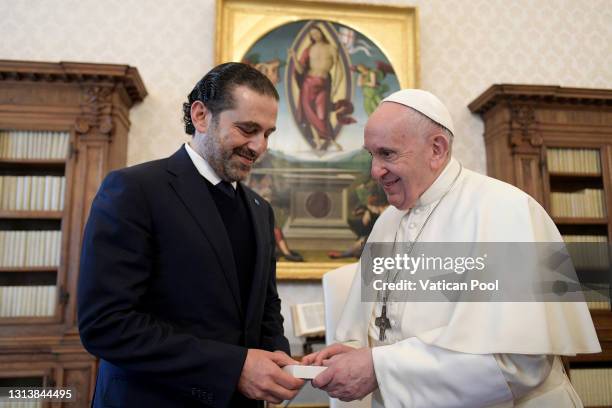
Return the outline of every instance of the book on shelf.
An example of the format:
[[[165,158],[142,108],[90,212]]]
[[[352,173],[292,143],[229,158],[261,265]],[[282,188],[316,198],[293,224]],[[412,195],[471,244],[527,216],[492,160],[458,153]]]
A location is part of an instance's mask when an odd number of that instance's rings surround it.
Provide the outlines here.
[[[69,132],[39,131],[24,131],[4,130],[0,132],[0,159],[64,159],[67,157],[69,141]]]
[[[566,244],[575,267],[578,268],[599,269],[604,271],[608,271],[610,266],[610,256],[607,236],[603,235],[574,235],[566,234],[562,236]]]
[[[314,336],[323,335],[325,332],[324,304],[319,302],[317,303],[310,303],[296,304],[291,306],[293,322],[294,333],[296,337],[307,336]]]
[[[612,368],[572,368],[570,372],[572,383],[585,406],[612,406],[612,387],[609,386],[612,384]]]
[[[605,281],[611,271],[610,258],[610,250],[607,235],[575,235],[567,234],[562,236],[567,245],[568,251],[572,259],[573,264],[580,276],[580,271],[594,272],[601,275]],[[596,282],[586,282],[582,281],[583,287],[583,292],[589,309],[594,310],[610,310],[610,283],[603,284]]]
[[[57,289],[55,285],[37,286],[0,286],[0,317],[44,317],[53,316],[55,312],[55,307],[57,300]]]
[[[585,300],[589,309],[592,310],[610,310],[611,306],[610,302],[605,296],[598,292],[592,291],[585,291],[584,294]]]
[[[63,210],[65,190],[66,184],[65,177],[57,176],[0,176],[0,195],[2,198],[0,205],[0,210],[33,211],[59,211]]]
[[[551,200],[551,212],[554,217],[573,217],[606,218],[606,211],[604,203],[604,199],[603,190],[599,189],[591,189],[587,188],[573,192],[551,192],[550,196]]]
[[[61,231],[57,230],[52,230],[48,231],[0,231],[0,267],[58,267],[60,262],[61,248]]]
[[[599,150],[595,149],[553,148],[547,148],[547,164],[549,172],[558,173],[593,174],[601,174],[601,164]]]

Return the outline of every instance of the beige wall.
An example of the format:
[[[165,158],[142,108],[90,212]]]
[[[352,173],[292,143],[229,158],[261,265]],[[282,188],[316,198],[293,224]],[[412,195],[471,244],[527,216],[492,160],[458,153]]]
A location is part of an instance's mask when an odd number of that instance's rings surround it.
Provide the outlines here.
[[[412,1],[404,0],[395,4],[418,5],[420,14],[421,86],[439,95],[451,110],[457,129],[456,155],[467,167],[483,172],[486,168],[481,121],[466,109],[467,104],[491,84],[499,82],[553,84],[582,87],[612,88],[612,0],[434,0]],[[180,104],[193,85],[213,64],[214,17],[215,5],[214,0],[23,0],[17,1],[1,0],[0,8],[0,59],[56,60],[127,63],[139,69],[149,92],[147,99],[133,110],[128,159],[131,164],[165,156],[174,151],[185,138],[182,134]],[[386,5],[389,1],[370,1]]]

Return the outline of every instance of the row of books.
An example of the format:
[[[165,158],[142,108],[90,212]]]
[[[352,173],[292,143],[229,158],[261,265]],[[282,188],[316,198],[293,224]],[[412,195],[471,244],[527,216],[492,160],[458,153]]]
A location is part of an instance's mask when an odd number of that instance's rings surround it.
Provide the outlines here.
[[[59,211],[64,208],[65,177],[51,176],[0,176],[0,210],[27,210],[34,211],[38,210]]]
[[[606,296],[597,292],[589,291],[584,293],[585,300],[587,305],[590,310],[611,310],[611,305],[609,300],[603,298]]]
[[[68,151],[69,137],[69,133],[65,132],[37,131],[0,131],[0,158],[9,159],[65,159]]]
[[[601,166],[599,150],[593,149],[572,149],[550,148],[547,151],[547,164],[549,172],[564,173],[601,174]]]
[[[577,235],[563,234],[563,240],[567,243],[607,243],[609,238],[605,235]]]
[[[40,401],[19,401],[11,400],[9,401],[7,397],[6,399],[0,399],[0,407],[3,408],[42,408],[42,402]]]
[[[570,373],[572,382],[585,407],[592,406],[612,406],[612,368],[581,368],[579,369],[571,369]]]
[[[551,192],[551,211],[553,216],[560,217],[583,217],[606,218],[606,213],[604,199],[603,190],[599,189],[584,189],[574,192]]]
[[[56,267],[60,264],[61,242],[61,231],[0,231],[0,267],[43,267],[45,266]]]
[[[55,286],[44,285],[46,286],[0,286],[0,317],[36,317],[53,316],[55,312],[57,290]]]
[[[610,261],[609,254],[609,247],[607,243],[607,236],[601,235],[563,235],[564,240],[568,245],[568,250],[572,258],[575,268],[583,268],[609,270]]]

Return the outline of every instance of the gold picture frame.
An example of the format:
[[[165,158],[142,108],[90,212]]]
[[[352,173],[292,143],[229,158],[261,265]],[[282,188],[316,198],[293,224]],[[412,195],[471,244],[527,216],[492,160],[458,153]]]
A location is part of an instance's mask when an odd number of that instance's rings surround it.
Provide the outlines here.
[[[267,0],[255,1],[233,0],[217,0],[216,21],[216,37],[215,60],[217,64],[230,61],[243,61],[250,48],[258,41],[272,31],[287,24],[308,20],[322,20],[347,26],[365,36],[378,47],[392,65],[400,88],[415,88],[419,86],[418,12],[416,7],[358,4],[343,2],[296,0]],[[355,262],[355,259],[329,260],[320,258],[304,262],[277,261],[277,280],[318,280],[328,271],[345,264]]]
[[[294,0],[267,0],[255,1],[233,0],[217,0],[216,23],[216,39],[215,58],[216,64],[231,61],[240,61],[253,43],[273,29],[287,23],[309,19],[334,21],[358,30],[375,42],[393,64],[397,72],[399,82],[402,88],[417,88],[419,84],[419,48],[418,11],[416,7],[402,6],[356,4],[345,2]]]

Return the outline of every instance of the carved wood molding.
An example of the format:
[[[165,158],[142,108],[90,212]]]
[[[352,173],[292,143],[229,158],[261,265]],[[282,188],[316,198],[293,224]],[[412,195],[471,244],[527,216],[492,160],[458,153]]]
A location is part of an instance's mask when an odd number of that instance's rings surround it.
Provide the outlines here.
[[[81,109],[83,114],[76,119],[75,128],[76,132],[80,134],[92,133],[96,133],[110,136],[113,126],[112,114],[113,108],[112,98],[114,91],[114,86],[106,86],[95,85],[84,88],[84,100]]]
[[[124,87],[130,99],[130,106],[137,102],[142,101],[147,94],[144,84],[136,68],[127,65],[109,64],[98,64],[67,62],[52,63],[0,60],[0,81],[58,82],[63,83],[77,83],[86,86],[94,86],[98,84],[107,83],[112,86],[120,85]]]
[[[513,151],[529,152],[534,151],[543,144],[543,137],[539,127],[537,110],[549,108],[554,109],[566,108],[571,109],[579,107],[587,110],[612,112],[612,90],[603,89],[568,88],[559,86],[539,85],[494,84],[467,106],[472,112],[481,114],[486,124],[487,118],[495,114],[496,108],[509,110],[509,127],[508,142]],[[508,131],[504,128],[504,134]]]
[[[543,144],[543,140],[538,130],[538,124],[533,106],[525,104],[515,104],[509,103],[510,117],[510,135],[509,140],[510,144],[513,148],[520,147],[529,147],[538,148]]]
[[[592,89],[563,87],[559,86],[535,85],[501,84],[494,84],[467,106],[472,112],[483,115],[496,105],[507,103],[531,103],[536,102],[540,104],[560,104],[594,106],[612,109],[612,90],[606,89]]]
[[[67,106],[72,106],[78,109],[77,117],[73,119],[76,132],[80,137],[111,137],[116,119],[129,124],[126,111],[135,103],[143,100],[147,92],[136,68],[125,65],[64,62],[54,63],[0,60],[0,84],[3,84],[6,95],[0,96],[0,100],[10,105],[17,103],[22,106],[29,105],[52,104],[58,106],[62,113],[69,115],[76,113]],[[61,84],[74,85],[70,87],[56,86]],[[41,87],[46,88],[45,92],[40,91]]]

